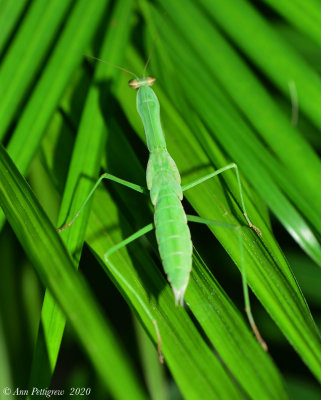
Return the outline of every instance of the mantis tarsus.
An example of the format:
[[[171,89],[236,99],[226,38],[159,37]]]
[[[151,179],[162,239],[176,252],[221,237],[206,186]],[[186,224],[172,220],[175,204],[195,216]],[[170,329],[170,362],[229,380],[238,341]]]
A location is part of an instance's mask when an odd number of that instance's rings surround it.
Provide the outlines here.
[[[183,192],[211,178],[231,169],[235,169],[239,190],[242,211],[249,226],[261,235],[260,230],[252,224],[247,215],[243,197],[241,182],[237,165],[232,163],[188,184],[181,186],[181,179],[177,166],[167,151],[165,139],[160,120],[160,106],[156,95],[151,88],[156,79],[152,77],[145,77],[140,79],[133,74],[136,78],[128,82],[129,86],[137,90],[137,109],[143,123],[146,136],[148,150],[150,154],[146,173],[147,187],[150,194],[151,201],[155,209],[154,222],[142,228],[132,235],[107,251],[104,256],[105,261],[117,276],[134,295],[145,311],[155,327],[158,343],[158,348],[161,359],[161,339],[158,328],[157,323],[143,302],[132,287],[110,261],[111,254],[155,228],[159,251],[164,269],[173,291],[176,305],[183,305],[185,292],[187,287],[192,266],[192,244],[190,232],[187,221],[226,227],[231,229],[238,230],[238,226],[229,225],[191,215],[186,215],[181,202],[183,198]],[[99,178],[83,204],[72,220],[57,231],[63,230],[72,224],[95,191],[103,179],[111,180],[141,193],[148,192],[145,188],[105,173]],[[245,308],[251,327],[258,341],[264,350],[268,349],[259,332],[254,321],[250,307],[249,296],[244,265],[242,265],[242,273]]]

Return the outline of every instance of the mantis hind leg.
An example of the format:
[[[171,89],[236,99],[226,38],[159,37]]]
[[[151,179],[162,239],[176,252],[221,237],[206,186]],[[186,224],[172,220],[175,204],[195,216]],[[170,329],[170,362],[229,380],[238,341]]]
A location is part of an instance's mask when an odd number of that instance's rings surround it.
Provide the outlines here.
[[[226,171],[231,169],[235,169],[239,190],[240,197],[241,201],[241,206],[243,214],[250,228],[254,229],[261,237],[261,231],[257,227],[253,225],[248,216],[247,213],[244,201],[243,194],[239,171],[237,166],[236,163],[231,163],[226,166],[221,168],[216,171],[196,180],[191,182],[188,184],[182,186],[182,188],[183,192],[204,182]]]
[[[139,230],[130,236],[106,251],[104,255],[104,259],[106,263],[112,272],[114,276],[116,276],[119,281],[121,281],[128,291],[131,292],[146,314],[154,326],[155,331],[156,335],[159,360],[162,364],[164,359],[161,348],[161,343],[162,343],[160,334],[157,322],[153,317],[145,303],[128,281],[124,277],[118,270],[110,260],[109,258],[113,253],[126,246],[130,243],[154,229],[154,225],[151,223],[144,227]]]
[[[268,348],[267,345],[260,333],[255,322],[251,309],[249,293],[247,281],[246,271],[244,259],[244,254],[243,241],[240,230],[240,226],[227,224],[191,215],[187,215],[187,220],[191,222],[202,223],[202,224],[218,226],[234,230],[238,233],[239,242],[241,259],[241,270],[242,280],[243,294],[245,306],[245,311],[250,324],[252,330],[257,340],[263,349],[267,352]]]

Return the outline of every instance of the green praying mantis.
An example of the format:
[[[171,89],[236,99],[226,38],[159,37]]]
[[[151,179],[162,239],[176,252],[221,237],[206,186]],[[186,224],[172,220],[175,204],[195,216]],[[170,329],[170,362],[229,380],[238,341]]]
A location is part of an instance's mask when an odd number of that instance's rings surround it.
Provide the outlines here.
[[[175,300],[175,304],[183,306],[185,292],[188,285],[192,264],[192,242],[188,222],[193,222],[226,227],[238,231],[240,227],[221,223],[192,215],[186,215],[182,205],[183,193],[188,190],[226,171],[235,169],[237,179],[242,211],[248,225],[260,235],[260,230],[252,224],[247,214],[244,201],[239,171],[235,163],[229,164],[213,172],[182,186],[180,174],[174,161],[168,152],[160,118],[160,105],[156,95],[151,86],[155,83],[156,79],[152,77],[144,77],[148,61],[145,66],[143,78],[139,78],[133,73],[122,68],[94,57],[90,57],[120,69],[133,75],[136,78],[129,81],[129,86],[137,91],[136,103],[138,112],[142,120],[145,132],[149,156],[146,174],[147,187],[148,191],[143,187],[124,180],[108,173],[101,175],[84,202],[72,220],[57,230],[62,231],[71,225],[78,216],[101,182],[105,179],[113,181],[144,194],[149,191],[151,201],[154,207],[154,221],[111,248],[104,255],[104,260],[114,273],[135,296],[154,325],[157,337],[159,357],[162,362],[161,343],[161,338],[157,323],[146,306],[129,283],[119,272],[110,260],[110,256],[118,250],[126,246],[138,238],[155,229],[157,242],[162,264],[173,292]],[[242,265],[242,274],[245,309],[251,328],[263,349],[267,351],[267,346],[260,334],[255,323],[250,306],[249,295],[244,265]],[[239,233],[241,251],[243,252],[242,245],[242,239]]]

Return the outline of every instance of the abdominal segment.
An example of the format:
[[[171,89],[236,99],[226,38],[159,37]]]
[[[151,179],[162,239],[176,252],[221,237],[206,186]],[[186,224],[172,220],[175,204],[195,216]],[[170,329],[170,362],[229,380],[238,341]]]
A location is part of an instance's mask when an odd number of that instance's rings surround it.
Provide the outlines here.
[[[188,227],[185,213],[181,202],[175,193],[165,190],[160,192],[155,208],[155,217],[154,217],[156,232],[156,237],[163,266],[173,290],[180,293],[180,297],[183,296],[188,282],[192,264],[192,245],[190,232]]]

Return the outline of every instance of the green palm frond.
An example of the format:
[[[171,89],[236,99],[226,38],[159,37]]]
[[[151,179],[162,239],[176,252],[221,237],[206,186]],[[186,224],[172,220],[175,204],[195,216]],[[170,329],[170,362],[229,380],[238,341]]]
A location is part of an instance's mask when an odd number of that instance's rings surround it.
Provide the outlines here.
[[[244,0],[209,1],[57,0],[48,3],[41,0],[15,2],[4,0],[0,6],[1,97],[0,108],[0,137],[6,148],[0,147],[0,186],[2,267],[0,309],[1,387],[34,387],[89,387],[94,398],[122,398],[187,399],[290,399],[317,398],[321,376],[321,338],[308,306],[317,318],[321,309],[318,289],[321,261],[320,140],[321,118],[320,41],[321,5],[317,2],[277,1],[252,2]],[[140,75],[151,52],[147,72],[157,78],[155,90],[160,102],[162,122],[170,153],[180,169],[184,184],[234,161],[239,165],[248,215],[263,233],[261,238],[247,226],[241,211],[236,175],[232,170],[187,191],[184,206],[190,214],[241,227],[245,264],[256,321],[270,349],[266,354],[255,340],[244,315],[241,283],[242,257],[237,233],[220,227],[202,228],[190,224],[194,246],[193,269],[183,309],[174,306],[173,294],[163,274],[153,232],[112,255],[112,262],[134,292],[104,262],[103,255],[106,250],[153,220],[149,198],[114,183],[104,183],[71,227],[58,234],[54,228],[66,224],[74,216],[103,170],[129,181],[145,186],[145,170],[148,156],[142,124],[136,110],[135,92],[128,88],[129,74],[85,56],[95,56]],[[157,338],[146,308],[158,323],[166,365],[157,362]],[[73,346],[87,356],[71,354]],[[68,360],[63,380],[59,374]]]

